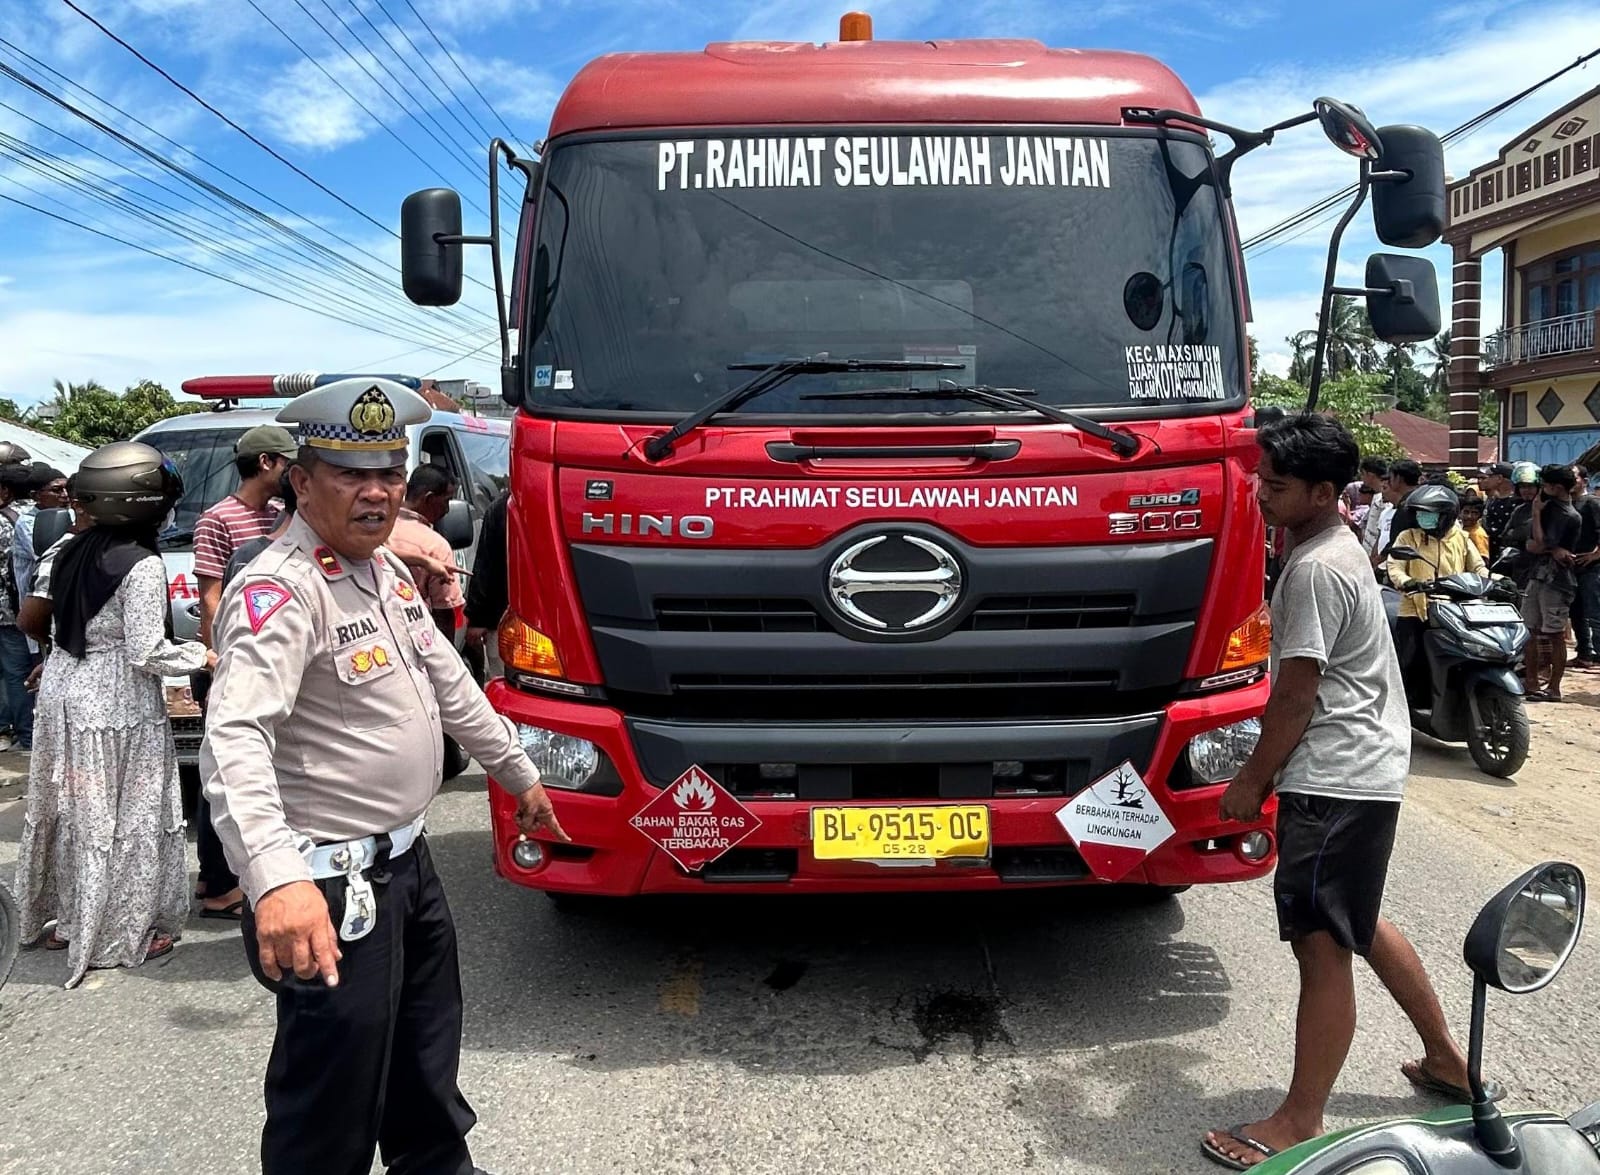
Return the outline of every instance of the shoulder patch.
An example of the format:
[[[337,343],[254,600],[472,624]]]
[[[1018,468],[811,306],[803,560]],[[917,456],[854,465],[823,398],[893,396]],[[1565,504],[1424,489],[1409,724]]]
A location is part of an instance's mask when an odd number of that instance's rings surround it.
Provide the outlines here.
[[[270,617],[292,598],[291,593],[281,585],[266,580],[243,584],[242,591],[247,618],[253,633],[258,633]]]
[[[319,546],[313,552],[313,558],[325,574],[331,576],[336,576],[341,574],[343,570],[342,566],[334,552],[328,546]]]
[[[413,600],[417,594],[415,588],[409,583],[404,580],[397,580],[395,590],[400,599],[407,601]]]

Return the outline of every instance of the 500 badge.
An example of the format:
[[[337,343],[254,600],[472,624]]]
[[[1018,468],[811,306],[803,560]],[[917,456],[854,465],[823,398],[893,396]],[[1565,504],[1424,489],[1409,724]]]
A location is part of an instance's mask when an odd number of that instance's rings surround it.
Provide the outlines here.
[[[1162,510],[1145,511],[1140,513],[1114,512],[1107,515],[1111,535],[1192,531],[1201,529],[1201,511],[1197,509],[1172,511]]]

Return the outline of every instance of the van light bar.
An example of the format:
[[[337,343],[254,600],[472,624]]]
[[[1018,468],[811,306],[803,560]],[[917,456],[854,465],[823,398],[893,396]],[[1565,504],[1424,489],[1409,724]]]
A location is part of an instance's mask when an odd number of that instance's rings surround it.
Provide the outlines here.
[[[422,386],[419,377],[397,374],[339,373],[312,373],[308,372],[273,375],[234,375],[197,377],[184,381],[181,386],[184,392],[204,399],[291,398],[318,387],[345,379],[359,378],[386,379],[415,390]]]

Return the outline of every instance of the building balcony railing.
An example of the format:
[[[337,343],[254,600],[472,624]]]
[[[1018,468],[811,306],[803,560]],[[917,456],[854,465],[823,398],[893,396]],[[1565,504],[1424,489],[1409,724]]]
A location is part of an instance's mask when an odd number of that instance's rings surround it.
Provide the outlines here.
[[[1550,357],[1588,352],[1595,349],[1597,312],[1587,311],[1542,320],[1514,327],[1503,328],[1484,339],[1482,359],[1484,370],[1492,370]]]

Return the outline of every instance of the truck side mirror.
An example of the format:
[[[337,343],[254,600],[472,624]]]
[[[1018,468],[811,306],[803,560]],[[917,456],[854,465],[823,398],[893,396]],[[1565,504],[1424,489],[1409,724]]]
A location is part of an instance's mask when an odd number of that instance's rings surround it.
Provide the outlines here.
[[[1442,142],[1431,132],[1419,126],[1399,125],[1381,128],[1382,154],[1373,178],[1373,217],[1378,239],[1387,246],[1403,248],[1424,248],[1438,241],[1446,220],[1446,189]]]
[[[473,541],[473,521],[468,503],[459,499],[450,502],[446,513],[435,526],[435,530],[442,535],[453,549],[460,550],[471,546]]]
[[[1441,318],[1436,275],[1432,264],[1424,258],[1378,253],[1369,257],[1366,268],[1366,304],[1375,337],[1387,343],[1415,343],[1434,338],[1440,330]]]
[[[1314,111],[1326,136],[1339,149],[1357,158],[1375,160],[1380,159],[1384,145],[1383,140],[1360,109],[1350,104],[1327,97],[1319,97],[1314,102]]]
[[[447,306],[455,304],[461,297],[463,278],[462,214],[460,196],[450,188],[430,188],[413,193],[403,201],[401,212],[401,262],[403,291],[413,303],[428,306]]]

